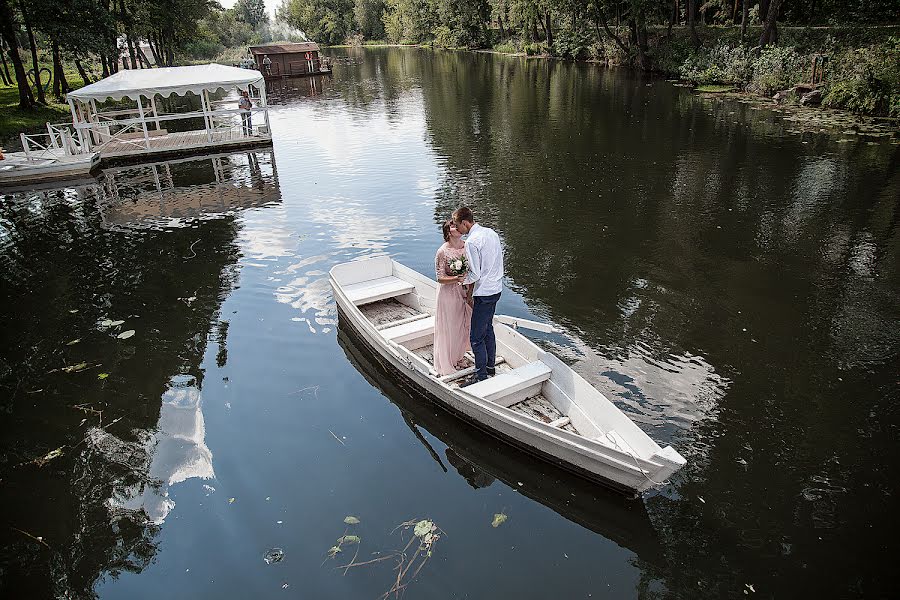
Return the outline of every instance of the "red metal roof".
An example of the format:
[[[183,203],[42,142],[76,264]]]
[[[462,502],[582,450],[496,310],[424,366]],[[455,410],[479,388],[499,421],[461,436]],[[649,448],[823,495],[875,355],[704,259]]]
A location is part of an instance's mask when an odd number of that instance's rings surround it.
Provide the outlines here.
[[[319,51],[319,47],[317,43],[313,42],[305,42],[301,43],[283,43],[267,45],[251,46],[249,49],[253,55],[275,54],[298,53],[303,53],[311,51]]]

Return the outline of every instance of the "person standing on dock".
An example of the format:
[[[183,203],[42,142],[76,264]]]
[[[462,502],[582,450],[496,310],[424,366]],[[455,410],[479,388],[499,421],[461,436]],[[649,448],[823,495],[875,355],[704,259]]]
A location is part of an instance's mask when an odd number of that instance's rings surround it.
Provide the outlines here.
[[[249,97],[249,91],[241,91],[241,97],[239,102],[239,106],[242,123],[243,133],[248,136],[252,134],[252,112],[251,114],[252,103]]]
[[[265,55],[263,60],[262,62],[264,67],[265,73],[265,75],[271,75],[271,66],[272,62],[269,56]]]
[[[504,271],[502,246],[498,234],[491,229],[477,224],[470,208],[462,207],[453,212],[453,220],[459,233],[469,234],[465,246],[468,265],[468,271],[462,285],[474,284],[470,299],[473,310],[471,319],[470,342],[475,360],[476,371],[473,381],[481,381],[495,374],[496,342],[493,327],[493,319],[497,303],[501,294]]]

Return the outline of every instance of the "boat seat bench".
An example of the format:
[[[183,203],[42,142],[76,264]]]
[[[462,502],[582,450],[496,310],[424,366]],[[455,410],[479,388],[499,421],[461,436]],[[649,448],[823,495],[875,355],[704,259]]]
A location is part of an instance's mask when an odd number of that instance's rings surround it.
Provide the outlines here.
[[[507,407],[522,400],[514,394],[550,379],[552,370],[547,365],[540,361],[535,361],[463,388],[467,392],[479,397]]]
[[[428,316],[424,318],[390,327],[381,330],[380,333],[388,340],[401,344],[404,342],[423,337],[428,335],[433,334],[435,323],[435,316]]]
[[[410,293],[416,289],[414,285],[394,276],[388,276],[348,285],[343,288],[348,298],[354,305],[358,306]]]

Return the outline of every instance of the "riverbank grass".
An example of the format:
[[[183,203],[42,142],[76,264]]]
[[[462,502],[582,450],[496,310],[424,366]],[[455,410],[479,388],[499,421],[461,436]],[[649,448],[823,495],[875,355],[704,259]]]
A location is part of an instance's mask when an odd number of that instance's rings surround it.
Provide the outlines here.
[[[67,103],[58,103],[51,93],[47,94],[48,105],[26,110],[19,109],[19,101],[18,90],[16,86],[0,86],[0,141],[0,146],[9,151],[20,150],[19,134],[24,133],[28,134],[46,131],[46,122],[55,123],[71,121],[70,109]]]

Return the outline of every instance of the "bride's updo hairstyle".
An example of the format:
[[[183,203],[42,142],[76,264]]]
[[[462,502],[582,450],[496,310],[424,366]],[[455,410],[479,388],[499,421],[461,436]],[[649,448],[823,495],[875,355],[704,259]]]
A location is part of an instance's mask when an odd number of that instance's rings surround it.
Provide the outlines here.
[[[442,231],[445,242],[449,242],[450,238],[450,227],[453,222],[452,219],[447,219],[442,226]]]

